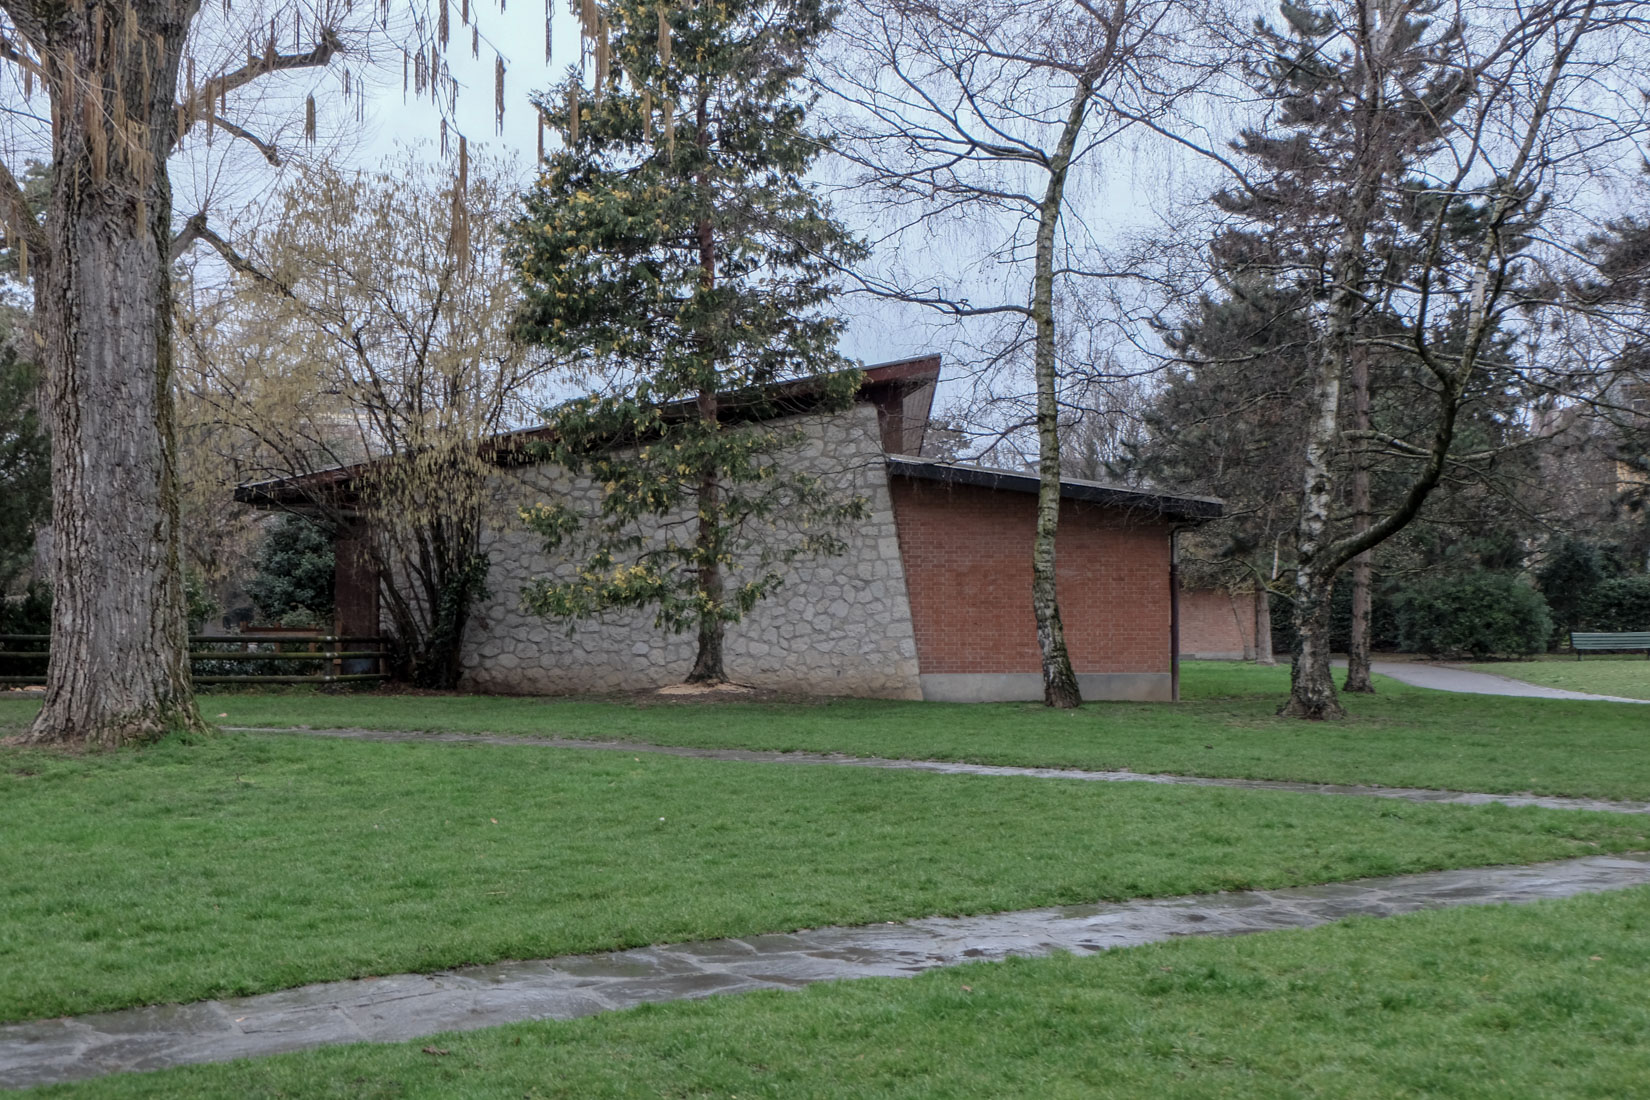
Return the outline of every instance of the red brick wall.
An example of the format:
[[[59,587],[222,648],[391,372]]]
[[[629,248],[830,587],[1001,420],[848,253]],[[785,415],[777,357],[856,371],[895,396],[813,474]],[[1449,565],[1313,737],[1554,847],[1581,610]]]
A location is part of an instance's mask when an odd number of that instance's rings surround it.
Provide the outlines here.
[[[889,480],[914,624],[920,669],[923,674],[1039,672],[1040,660],[1030,599],[1030,553],[1035,521],[1035,496],[1025,493],[894,477]],[[1067,500],[1063,505],[1057,545],[1059,600],[1074,669],[1079,673],[1126,672],[1167,673],[1170,665],[1169,527],[1163,523],[1132,523],[1123,511]]]
[[[1184,656],[1242,657],[1251,654],[1254,631],[1254,603],[1252,593],[1242,593],[1234,596],[1222,589],[1182,590],[1180,598],[1180,653]]]

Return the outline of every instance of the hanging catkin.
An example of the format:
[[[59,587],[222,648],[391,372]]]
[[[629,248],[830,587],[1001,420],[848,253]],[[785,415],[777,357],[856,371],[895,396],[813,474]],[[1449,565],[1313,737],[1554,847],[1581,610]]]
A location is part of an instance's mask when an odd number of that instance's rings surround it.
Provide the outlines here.
[[[460,133],[459,143],[458,189],[460,193],[467,193],[469,161],[467,147],[467,138]]]
[[[449,9],[449,0],[441,0],[439,5],[438,24],[438,40],[443,49],[448,45],[450,32]]]
[[[641,99],[641,108],[643,119],[643,135],[645,141],[651,141],[653,136],[653,104],[651,91],[644,89]]]
[[[575,80],[569,85],[567,109],[568,113],[568,140],[570,145],[577,143],[579,138],[579,124],[580,108],[579,85]]]
[[[479,58],[479,24],[475,24],[472,28],[472,54],[473,58]]]
[[[661,69],[666,69],[670,65],[672,44],[671,39],[670,26],[665,7],[661,6],[658,10],[657,50]]]
[[[608,79],[610,59],[610,49],[606,16],[598,16],[598,32],[595,44],[595,64],[594,87],[595,98],[599,102]]]
[[[666,99],[662,101],[662,124],[666,145],[667,157],[673,157],[674,145],[674,106],[672,100]]]
[[[448,154],[449,149],[448,140],[448,124],[446,118],[441,118],[439,126],[439,140],[440,154],[444,159]]]
[[[496,123],[499,132],[502,133],[505,113],[505,77],[506,69],[501,55],[496,55],[495,72],[495,101]]]
[[[316,141],[317,127],[316,104],[313,94],[306,97],[305,116],[305,139],[312,144]]]
[[[539,164],[545,160],[544,139],[545,128],[543,114],[541,110],[537,115],[537,157]]]
[[[18,274],[20,280],[27,281],[29,277],[29,256],[27,240],[19,235],[17,244]]]

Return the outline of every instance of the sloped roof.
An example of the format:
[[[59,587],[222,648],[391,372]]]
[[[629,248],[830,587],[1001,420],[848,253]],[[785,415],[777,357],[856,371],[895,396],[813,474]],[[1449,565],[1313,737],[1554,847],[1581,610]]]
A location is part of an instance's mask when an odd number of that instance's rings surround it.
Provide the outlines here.
[[[941,368],[940,355],[932,354],[867,367],[856,399],[876,406],[885,451],[920,450]],[[348,500],[353,492],[352,480],[371,464],[367,462],[338,466],[301,475],[242,484],[233,491],[236,501],[262,507],[300,508],[320,494],[331,493]],[[755,418],[772,419],[805,414],[817,407],[824,394],[818,380],[810,378],[783,382],[765,388],[759,395],[752,391],[729,391],[718,395],[719,416],[732,423]],[[535,461],[533,444],[547,439],[553,429],[543,426],[497,434],[481,444],[483,456],[502,465]],[[665,414],[696,415],[696,404],[689,399],[664,406]]]
[[[1223,514],[1223,501],[1217,498],[1189,496],[1123,487],[1078,478],[1061,478],[1061,499],[1083,501],[1175,520],[1201,522],[1218,518]],[[890,472],[897,476],[1013,492],[1037,493],[1040,479],[1031,473],[889,453],[886,460]]]

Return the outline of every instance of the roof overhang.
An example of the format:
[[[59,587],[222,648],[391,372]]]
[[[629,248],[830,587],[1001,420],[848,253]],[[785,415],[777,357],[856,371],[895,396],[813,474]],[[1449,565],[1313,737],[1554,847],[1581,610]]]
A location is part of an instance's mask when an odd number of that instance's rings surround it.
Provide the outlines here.
[[[1217,498],[1187,496],[1120,487],[1082,479],[1062,478],[1061,499],[1086,502],[1135,513],[1145,517],[1183,523],[1201,523],[1223,516],[1223,501]],[[894,476],[1010,492],[1037,493],[1040,482],[1035,474],[893,454],[887,457],[888,470]]]
[[[875,404],[885,451],[920,450],[941,367],[940,355],[933,354],[865,367],[856,400]],[[355,480],[371,463],[357,463],[294,476],[243,484],[234,490],[234,500],[262,508],[313,512],[321,500],[346,512],[353,507]],[[818,409],[826,395],[817,378],[807,378],[778,383],[757,391],[732,391],[718,395],[719,416],[730,423],[805,415]],[[548,438],[551,429],[542,426],[499,434],[479,444],[483,457],[502,466],[538,462],[539,444]],[[665,415],[698,416],[696,403],[690,400],[664,406]]]

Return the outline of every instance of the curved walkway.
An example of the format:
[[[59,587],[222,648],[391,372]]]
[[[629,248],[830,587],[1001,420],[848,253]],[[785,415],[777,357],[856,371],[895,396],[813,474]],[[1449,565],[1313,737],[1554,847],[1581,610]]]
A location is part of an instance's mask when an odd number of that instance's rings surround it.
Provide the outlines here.
[[[1373,672],[1413,686],[1449,692],[1518,697],[1608,702],[1650,705],[1650,700],[1592,694],[1544,686],[1497,675],[1447,666],[1423,663],[1373,661],[1371,667]],[[1344,668],[1344,661],[1337,664]]]
[[[1560,898],[1650,884],[1650,854],[1587,858],[1539,865],[1444,871],[1310,887],[1049,908],[965,918],[931,918],[898,924],[824,928],[738,939],[658,946],[608,954],[478,966],[428,975],[407,974],[313,985],[264,995],[0,1026],[0,1088],[16,1088],[132,1071],[267,1055],[339,1043],[404,1041],[443,1031],[468,1030],[526,1020],[566,1019],[643,1004],[863,977],[900,977],[967,962],[1066,952],[1084,954],[1189,935],[1222,935],[1317,926],[1354,916],[1389,916],[1427,909]]]
[[[1650,802],[1615,801],[1528,794],[1504,794],[1431,789],[1192,776],[1170,774],[983,765],[942,761],[875,758],[822,753],[693,748],[623,741],[600,741],[550,737],[344,729],[226,727],[243,733],[316,736],[368,741],[465,743],[647,753],[723,761],[859,767],[952,774],[1107,782],[1136,782],[1333,795],[1379,797],[1415,802],[1475,805],[1493,804],[1650,815]]]

